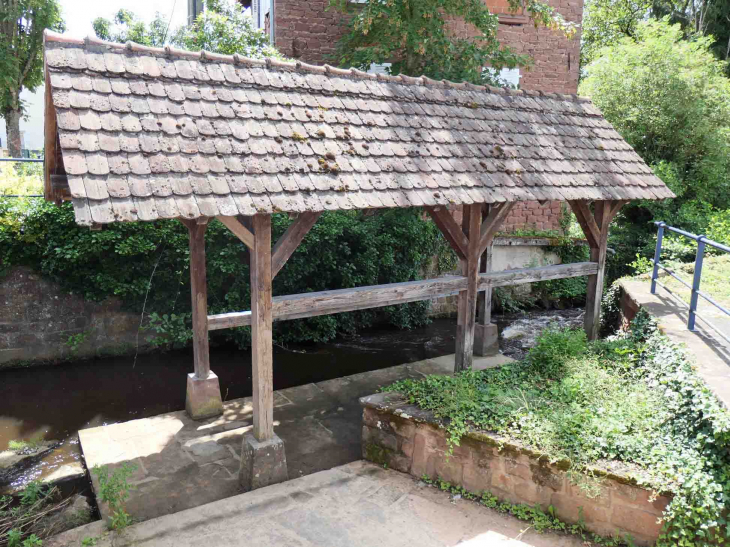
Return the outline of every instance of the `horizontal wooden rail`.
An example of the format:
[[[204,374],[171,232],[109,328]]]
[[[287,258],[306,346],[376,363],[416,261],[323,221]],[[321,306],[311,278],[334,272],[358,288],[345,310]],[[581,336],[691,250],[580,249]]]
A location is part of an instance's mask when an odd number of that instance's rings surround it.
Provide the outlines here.
[[[273,321],[289,320],[380,307],[453,295],[466,289],[467,278],[460,276],[447,276],[439,278],[415,281],[282,296],[273,297]],[[478,287],[480,291],[492,288],[549,280],[583,276],[597,274],[598,264],[594,262],[579,263],[493,272],[480,274]],[[251,325],[251,311],[212,315],[208,316],[208,329],[214,330]]]

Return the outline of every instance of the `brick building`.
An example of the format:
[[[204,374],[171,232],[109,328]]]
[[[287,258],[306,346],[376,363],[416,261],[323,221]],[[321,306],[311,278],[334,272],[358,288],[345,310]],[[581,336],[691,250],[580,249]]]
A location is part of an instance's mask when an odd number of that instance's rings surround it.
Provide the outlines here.
[[[508,80],[528,90],[574,94],[578,88],[580,33],[570,40],[558,32],[543,28],[537,29],[529,18],[521,14],[511,14],[507,0],[485,0],[491,12],[499,15],[498,37],[501,43],[531,57],[533,64],[529,70],[521,69]],[[286,56],[313,64],[336,64],[331,56],[335,51],[337,42],[344,32],[348,17],[334,8],[327,10],[330,0],[240,0],[245,7],[251,7],[255,24],[270,34],[277,48]],[[521,202],[517,204],[503,225],[503,231],[513,231],[519,229],[554,230],[559,228],[561,206],[559,202],[544,203]],[[582,19],[583,0],[548,0],[566,20],[580,24]],[[456,36],[465,37],[474,32],[465,22],[454,20],[451,27]],[[349,0],[355,4],[359,0]],[[273,5],[273,24],[271,15]]]

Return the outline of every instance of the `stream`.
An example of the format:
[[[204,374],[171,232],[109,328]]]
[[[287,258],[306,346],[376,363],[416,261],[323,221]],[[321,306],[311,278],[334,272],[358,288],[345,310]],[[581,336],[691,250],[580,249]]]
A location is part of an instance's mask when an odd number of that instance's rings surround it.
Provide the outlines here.
[[[0,452],[6,450],[10,441],[40,438],[58,441],[59,445],[6,482],[5,486],[16,489],[31,480],[47,477],[62,466],[81,459],[77,430],[146,417],[183,409],[185,405],[186,374],[192,371],[192,349],[138,355],[135,366],[133,355],[0,371]],[[427,326],[413,330],[373,329],[325,343],[274,348],[274,389],[281,389],[437,357],[454,352],[455,319],[436,319]],[[582,325],[582,310],[570,309],[492,316],[500,331],[501,352],[519,360],[534,343],[538,334],[550,324],[578,327]],[[230,347],[210,348],[211,369],[218,375],[224,400],[246,397],[252,394],[251,353]]]

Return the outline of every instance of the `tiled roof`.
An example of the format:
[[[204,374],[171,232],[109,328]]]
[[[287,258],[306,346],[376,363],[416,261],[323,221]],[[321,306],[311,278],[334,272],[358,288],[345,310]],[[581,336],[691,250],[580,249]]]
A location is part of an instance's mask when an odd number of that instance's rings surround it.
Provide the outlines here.
[[[588,100],[572,96],[511,91],[407,77],[372,76],[358,71],[219,55],[109,43],[93,39],[81,41],[46,33],[45,54],[65,170],[79,224],[166,218],[329,210],[534,200],[657,199],[674,196]]]

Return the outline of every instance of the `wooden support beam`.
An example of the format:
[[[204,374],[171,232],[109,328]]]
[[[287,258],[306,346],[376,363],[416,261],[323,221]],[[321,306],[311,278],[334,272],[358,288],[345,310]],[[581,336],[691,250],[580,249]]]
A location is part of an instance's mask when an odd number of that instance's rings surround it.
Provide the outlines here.
[[[609,221],[612,221],[621,208],[631,202],[628,200],[613,200],[610,213],[610,217]]]
[[[491,287],[478,293],[477,300],[477,324],[482,325],[486,325],[491,323],[491,310],[492,292]],[[493,246],[491,243],[483,249],[480,260],[479,270],[480,274],[490,272],[491,268],[493,250]],[[487,219],[492,209],[488,203],[482,206],[482,219]]]
[[[197,379],[206,380],[210,374],[209,352],[207,302],[207,286],[205,244],[204,234],[208,223],[199,223],[193,220],[179,219],[187,226],[189,233],[190,267],[192,310],[193,336],[194,372]]]
[[[272,314],[275,321],[290,320],[379,307],[454,295],[467,288],[467,280],[463,276],[446,276],[440,278],[398,283],[307,293],[273,297],[272,302]],[[481,291],[491,288],[523,284],[549,280],[592,275],[598,273],[598,264],[591,262],[578,263],[484,273],[479,275],[477,289]],[[243,311],[208,316],[209,330],[215,330],[252,325],[252,311]]]
[[[462,231],[467,240],[467,254],[466,259],[462,259],[462,274],[467,280],[466,290],[459,293],[458,302],[455,360],[454,373],[470,369],[473,362],[473,351],[476,314],[476,305],[480,248],[481,204],[463,205],[463,218]]]
[[[301,214],[288,228],[275,245],[272,252],[272,277],[275,277],[287,261],[297,248],[303,239],[313,226],[322,213],[320,212],[307,212]]]
[[[595,214],[590,216],[599,231],[596,245],[591,245],[590,252],[590,260],[598,264],[598,270],[596,274],[588,277],[587,282],[586,309],[584,320],[584,327],[589,340],[598,339],[600,326],[600,310],[603,292],[609,227],[615,203],[610,201],[595,201]],[[589,210],[586,214],[590,214]]]
[[[429,214],[450,245],[456,253],[460,260],[466,260],[468,249],[468,240],[449,211],[443,208],[427,207],[426,210]]]
[[[484,252],[486,248],[490,246],[497,232],[514,205],[514,202],[505,202],[498,204],[494,204],[490,206],[490,212],[481,224],[479,244],[479,250],[480,254]]]
[[[274,437],[273,422],[273,370],[272,305],[271,234],[271,216],[264,214],[260,214],[253,217],[255,241],[251,254],[250,281],[251,287],[252,367],[253,399],[253,434],[259,442],[270,440]]]
[[[570,201],[568,202],[576,217],[576,218],[584,233],[588,242],[590,247],[597,247],[600,239],[600,231],[586,201]]]
[[[217,219],[222,223],[247,246],[250,250],[254,250],[255,240],[254,235],[247,226],[236,217],[230,216],[218,216]]]

